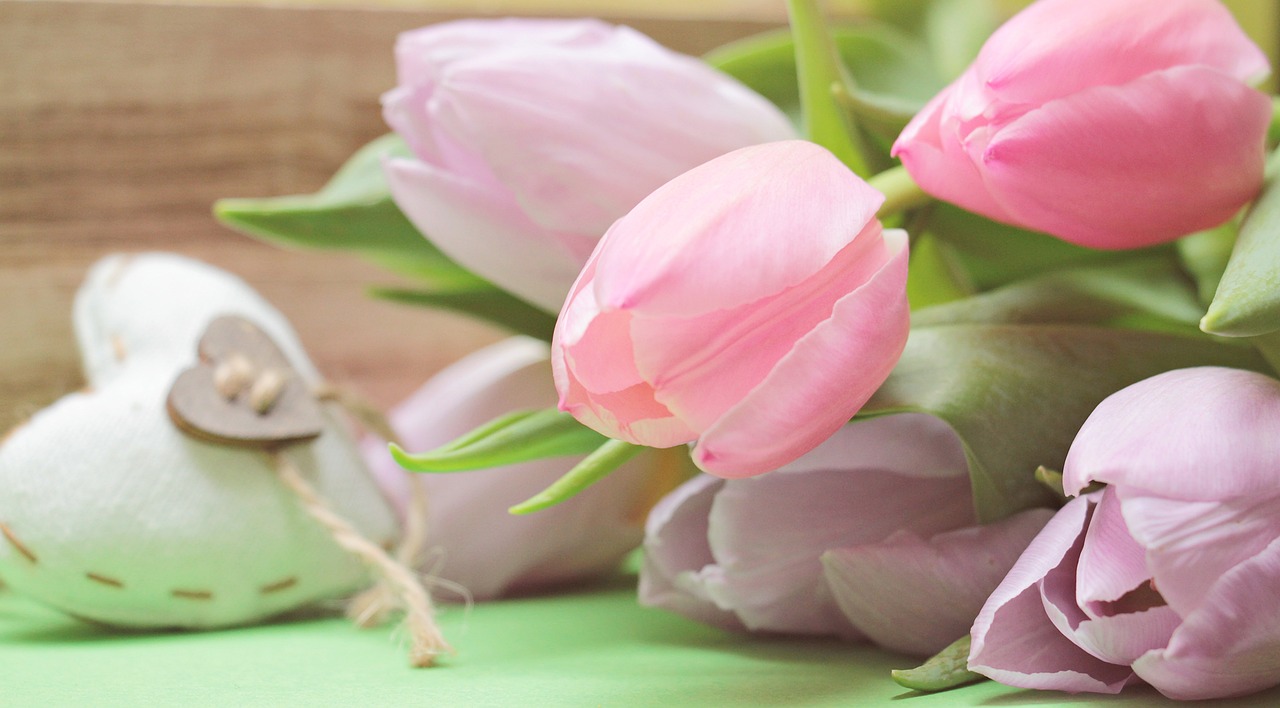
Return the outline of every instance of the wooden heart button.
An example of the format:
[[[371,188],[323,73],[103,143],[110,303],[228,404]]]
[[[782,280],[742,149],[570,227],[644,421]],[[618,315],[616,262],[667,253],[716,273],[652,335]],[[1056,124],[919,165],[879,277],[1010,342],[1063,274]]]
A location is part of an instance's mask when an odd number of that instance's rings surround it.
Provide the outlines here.
[[[179,374],[169,392],[166,406],[174,423],[186,433],[208,441],[230,445],[267,448],[314,439],[322,432],[324,423],[320,403],[269,336],[250,321],[238,316],[222,316],[211,322],[198,343],[199,364]]]

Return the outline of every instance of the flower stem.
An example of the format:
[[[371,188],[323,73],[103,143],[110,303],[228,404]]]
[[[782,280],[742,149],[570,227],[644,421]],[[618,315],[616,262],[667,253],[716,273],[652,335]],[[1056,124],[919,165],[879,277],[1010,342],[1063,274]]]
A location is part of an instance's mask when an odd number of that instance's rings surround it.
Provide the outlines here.
[[[878,211],[878,216],[882,219],[929,203],[933,199],[921,189],[903,166],[899,165],[876,175],[868,180],[868,184],[885,195],[886,199]]]

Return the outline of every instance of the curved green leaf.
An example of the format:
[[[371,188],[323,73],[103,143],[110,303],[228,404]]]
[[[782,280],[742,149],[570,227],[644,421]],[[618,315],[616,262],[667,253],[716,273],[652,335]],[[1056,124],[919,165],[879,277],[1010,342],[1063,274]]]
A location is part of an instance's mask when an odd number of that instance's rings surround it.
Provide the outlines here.
[[[1238,237],[1216,292],[1200,326],[1204,331],[1226,336],[1255,336],[1280,331],[1280,178],[1273,176],[1241,225]],[[1273,158],[1273,172],[1280,172],[1280,151]]]
[[[412,454],[393,444],[390,448],[392,456],[401,467],[412,472],[454,472],[488,468],[545,458],[585,454],[596,450],[609,439],[580,424],[569,414],[553,409],[514,412],[496,419],[449,443],[428,452]]]
[[[509,513],[517,515],[524,515],[548,508],[571,498],[614,471],[632,457],[645,448],[618,440],[609,439],[567,473],[543,491],[525,501],[510,508]]]

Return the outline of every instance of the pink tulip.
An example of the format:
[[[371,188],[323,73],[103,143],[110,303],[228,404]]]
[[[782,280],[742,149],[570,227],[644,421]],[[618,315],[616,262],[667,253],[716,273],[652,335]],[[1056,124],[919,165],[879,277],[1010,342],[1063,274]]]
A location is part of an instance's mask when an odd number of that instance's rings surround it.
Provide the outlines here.
[[[427,545],[432,551],[427,567],[434,575],[465,587],[476,600],[560,585],[609,573],[639,541],[655,459],[640,457],[570,501],[530,516],[511,516],[506,509],[548,486],[573,465],[574,459],[547,459],[499,468],[447,474],[422,474],[429,496]],[[518,337],[481,350],[439,373],[390,414],[391,422],[411,450],[423,450],[439,446],[502,414],[521,409],[549,407],[555,402],[545,344]],[[383,489],[403,514],[409,496],[407,474],[390,458],[384,441],[367,438],[363,452]]]
[[[1172,699],[1199,699],[1242,695],[1280,684],[1280,442],[1280,382],[1246,371],[1207,367],[1168,372],[1130,386],[1106,399],[1087,420],[1069,452],[1064,477],[1066,492],[1076,495],[1095,481],[1109,486],[1073,500],[1046,525],[986,604],[972,629],[971,669],[1008,684],[1034,688],[1115,693],[1130,682],[1145,681]]]
[[[874,216],[884,197],[852,174],[829,152],[807,141],[785,141],[738,150],[689,171],[658,189],[609,230],[576,282],[557,324],[552,357],[561,408],[588,426],[614,438],[652,447],[669,447],[697,440],[695,464],[721,477],[745,477],[778,468],[818,445],[851,417],[885,379],[905,346],[908,324],[905,290],[907,234],[884,230]]]
[[[655,506],[647,525],[640,595],[642,604],[661,607],[724,629],[866,638],[896,651],[920,655],[935,653],[965,633],[985,600],[1052,512],[1044,509],[1031,510],[989,526],[976,526],[964,453],[955,433],[939,419],[923,414],[900,414],[851,423],[806,456],[766,476],[733,481],[702,475],[677,490]]]
[[[557,312],[575,277],[604,231],[650,192],[686,170],[739,147],[794,137],[795,132],[783,113],[758,94],[697,59],[668,50],[634,30],[591,20],[504,19],[449,22],[401,34],[396,49],[399,86],[383,96],[385,119],[409,144],[416,159],[390,159],[385,168],[396,204],[436,245],[464,266],[538,305]]]
[[[1227,220],[1258,193],[1263,180],[1264,140],[1271,112],[1270,99],[1247,85],[1269,73],[1266,57],[1243,33],[1226,9],[1213,0],[1039,0],[994,32],[968,70],[926,106],[905,129],[892,149],[925,192],[999,221],[1043,231],[1080,245],[1106,249],[1136,248],[1164,242]]]

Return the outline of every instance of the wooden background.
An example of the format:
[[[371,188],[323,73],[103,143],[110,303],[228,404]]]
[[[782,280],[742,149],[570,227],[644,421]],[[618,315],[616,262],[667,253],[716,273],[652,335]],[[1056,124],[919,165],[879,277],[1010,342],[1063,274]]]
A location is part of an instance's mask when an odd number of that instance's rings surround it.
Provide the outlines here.
[[[363,295],[364,286],[392,281],[384,272],[345,255],[281,251],[224,229],[210,217],[210,204],[219,197],[271,196],[314,191],[358,146],[386,131],[377,96],[393,84],[392,46],[396,33],[448,17],[437,12],[397,9],[354,9],[4,1],[0,1],[0,432],[83,383],[70,326],[71,299],[89,265],[109,252],[163,250],[188,254],[243,276],[290,317],[320,368],[334,381],[353,384],[380,405],[394,404],[441,367],[502,334],[489,327],[448,314],[373,301]],[[775,24],[765,21],[680,22],[667,19],[634,19],[629,23],[680,50],[696,53]]]
[[[376,99],[393,82],[392,43],[397,32],[456,16],[443,13],[528,13],[536,7],[581,14],[599,7],[676,49],[695,54],[785,21],[782,0],[378,0],[379,9],[342,9],[355,0],[306,0],[318,6],[245,6],[211,0],[211,5],[0,0],[0,432],[83,383],[70,327],[71,298],[89,265],[107,253],[164,250],[192,255],[243,276],[291,318],[321,369],[337,382],[353,384],[381,405],[391,405],[448,362],[502,335],[498,331],[456,316],[371,301],[362,294],[364,286],[389,280],[383,272],[347,256],[283,252],[228,231],[213,221],[209,206],[219,197],[271,196],[314,191],[360,145],[385,131]],[[1277,0],[1234,0],[1233,7],[1268,50],[1275,50]],[[831,0],[834,7],[855,13],[868,3],[902,0]]]

